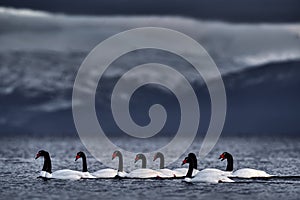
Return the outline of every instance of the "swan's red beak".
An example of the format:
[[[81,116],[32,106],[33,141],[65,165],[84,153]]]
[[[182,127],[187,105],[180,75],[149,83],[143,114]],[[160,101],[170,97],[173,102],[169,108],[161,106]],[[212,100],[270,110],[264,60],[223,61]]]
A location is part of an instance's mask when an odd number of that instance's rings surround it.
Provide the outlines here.
[[[222,162],[225,158],[224,154],[221,154],[219,157],[219,160],[220,158]]]
[[[117,156],[117,154],[115,153],[113,153],[112,158],[112,160],[116,158]]]
[[[37,152],[35,159],[39,158],[40,156],[39,152],[38,154]]]
[[[75,160],[76,161],[81,157],[78,155],[76,155]]]
[[[183,165],[187,163],[187,160],[185,158],[182,162],[182,166]]]
[[[139,157],[137,155],[134,162],[135,164],[139,159]]]
[[[155,154],[153,161],[155,161],[157,159],[157,155]]]

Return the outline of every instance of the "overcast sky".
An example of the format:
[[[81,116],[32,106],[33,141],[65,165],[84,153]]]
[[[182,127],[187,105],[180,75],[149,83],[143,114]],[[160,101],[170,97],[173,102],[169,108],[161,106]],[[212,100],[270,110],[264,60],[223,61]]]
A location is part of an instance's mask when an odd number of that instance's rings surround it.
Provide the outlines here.
[[[28,8],[38,10],[47,10],[45,11],[73,14],[106,15],[177,15],[197,18],[202,19],[217,20],[239,22],[300,22],[300,0],[52,0],[48,1],[36,0],[0,0],[0,6],[20,8]]]

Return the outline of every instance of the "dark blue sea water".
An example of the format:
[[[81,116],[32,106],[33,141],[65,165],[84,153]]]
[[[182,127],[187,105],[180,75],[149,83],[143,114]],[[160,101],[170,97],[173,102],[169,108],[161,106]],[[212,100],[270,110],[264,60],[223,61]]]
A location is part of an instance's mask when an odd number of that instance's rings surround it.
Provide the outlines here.
[[[235,160],[235,168],[238,169],[247,167],[264,170],[269,173],[278,176],[270,179],[234,179],[235,183],[221,183],[217,184],[201,183],[188,184],[179,179],[169,180],[105,179],[86,179],[74,181],[68,180],[43,180],[37,178],[42,167],[42,159],[35,160],[34,157],[38,150],[43,149],[50,151],[52,159],[53,171],[66,168],[78,170],[81,170],[81,161],[73,162],[77,151],[84,150],[87,154],[89,171],[92,172],[106,167],[97,161],[86,152],[79,139],[75,138],[45,137],[7,137],[0,140],[0,169],[1,167],[0,179],[1,183],[0,188],[1,193],[0,199],[217,199],[299,199],[300,191],[300,173],[299,168],[300,162],[299,155],[300,151],[299,138],[245,137],[222,137],[211,153],[204,159],[198,161],[199,169],[208,168],[206,167],[224,169],[226,164],[218,160],[218,155],[224,151],[232,152]],[[177,162],[173,163],[169,168],[173,168],[180,167],[181,161],[181,157]],[[148,161],[150,167],[156,169],[158,164]],[[193,145],[190,150],[197,153],[198,145]],[[154,140],[151,145],[157,146],[159,142]],[[140,143],[135,143],[128,146],[138,146]],[[131,142],[124,140],[123,143]],[[140,164],[136,164],[137,169]]]

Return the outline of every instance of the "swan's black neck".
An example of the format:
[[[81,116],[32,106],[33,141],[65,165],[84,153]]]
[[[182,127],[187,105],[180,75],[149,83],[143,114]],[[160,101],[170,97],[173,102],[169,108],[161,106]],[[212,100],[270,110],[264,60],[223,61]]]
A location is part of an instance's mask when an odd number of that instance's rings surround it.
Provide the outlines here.
[[[186,177],[191,178],[192,178],[193,170],[196,169],[197,169],[197,158],[195,154],[193,153],[189,153],[188,155],[189,163],[189,167]]]
[[[123,172],[123,157],[121,153],[120,152],[117,156],[119,157],[119,163],[118,170],[119,172]]]
[[[230,155],[227,155],[227,164],[226,171],[233,171],[233,159],[232,155],[228,154]]]
[[[197,169],[197,158],[195,154],[194,153],[190,153],[189,152],[188,157],[192,160],[194,169]]]
[[[187,178],[192,178],[192,174],[194,169],[194,161],[193,161],[189,163],[189,166],[188,171],[186,175]]]
[[[141,155],[140,158],[142,161],[142,168],[146,168],[147,163],[146,158],[144,155]]]
[[[163,169],[165,164],[164,157],[165,156],[161,153],[157,153],[156,156],[156,157],[160,159],[160,169]]]
[[[45,171],[49,173],[52,173],[52,169],[51,160],[49,153],[46,153],[44,156],[44,162],[43,166],[42,171]]]
[[[83,165],[82,166],[82,172],[87,172],[88,171],[87,168],[87,164],[86,157],[84,154],[81,156]]]

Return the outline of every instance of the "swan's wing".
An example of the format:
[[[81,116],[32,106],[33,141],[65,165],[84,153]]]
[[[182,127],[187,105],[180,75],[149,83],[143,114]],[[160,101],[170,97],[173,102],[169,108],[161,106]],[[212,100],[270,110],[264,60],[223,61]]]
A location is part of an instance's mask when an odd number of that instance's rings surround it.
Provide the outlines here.
[[[50,174],[50,173],[45,171],[41,171],[40,174],[41,175],[37,178],[45,178],[49,179],[52,178],[52,174]]]
[[[90,179],[97,178],[88,172],[82,172],[82,178],[86,179]]]
[[[242,168],[244,169],[240,169],[232,173],[232,177],[245,178],[263,177],[270,177],[273,176],[269,174],[264,171],[260,170],[253,169],[249,168]]]
[[[52,178],[52,174],[51,174],[48,172],[45,173],[45,178]]]
[[[150,169],[138,169],[131,171],[128,175],[127,177],[130,178],[154,178],[162,176],[162,174],[157,171]]]
[[[203,182],[212,183],[229,182],[234,182],[234,181],[227,177],[227,176],[215,174],[205,173],[201,173],[201,171],[190,181],[195,182]]]
[[[158,176],[161,178],[174,178],[175,176],[174,172],[173,171],[173,170],[168,169],[164,168],[166,169],[162,169],[156,170],[162,174]]]
[[[117,175],[118,171],[115,169],[111,169],[107,168],[109,169],[102,169],[95,172],[91,173],[91,175],[96,177],[97,178],[113,178]]]
[[[176,168],[178,169],[174,169],[173,171],[176,177],[185,177],[187,173],[188,169],[186,168]]]
[[[178,178],[182,177],[185,177],[188,171],[188,168],[176,168],[178,169],[174,169],[173,171],[175,175],[175,177],[180,177]],[[193,177],[196,176],[199,171],[200,170],[194,169],[192,175]]]
[[[223,171],[218,169],[212,168],[206,168],[200,171],[202,174],[204,172],[205,173],[209,173],[222,174],[223,172]]]
[[[192,173],[192,175],[193,177],[197,175],[199,172],[199,170],[195,169],[194,169]]]
[[[41,171],[40,173],[40,177],[46,177],[46,171]]]
[[[187,177],[185,179],[184,177],[184,182],[191,183],[192,181],[192,179]]]
[[[122,178],[128,177],[128,173],[123,171],[122,172],[118,171],[117,173],[117,177],[118,176]]]
[[[232,172],[228,171],[223,171],[218,169],[212,168],[206,168],[200,171],[202,173],[207,173],[211,174],[220,175],[227,176],[227,177],[232,175]]]
[[[83,175],[82,172],[66,169],[62,170],[59,170],[52,173],[52,177],[50,178],[59,179],[64,179],[77,180],[81,178],[82,178]]]

